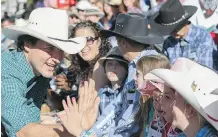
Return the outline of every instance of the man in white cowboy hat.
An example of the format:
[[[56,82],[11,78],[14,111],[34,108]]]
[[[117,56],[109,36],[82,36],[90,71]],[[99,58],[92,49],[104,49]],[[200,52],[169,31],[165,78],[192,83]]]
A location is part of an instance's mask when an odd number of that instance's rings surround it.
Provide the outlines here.
[[[47,137],[52,136],[52,137],[61,135],[66,136],[68,135],[61,125],[54,125],[48,126],[39,124],[40,120],[40,108],[47,92],[48,84],[48,78],[52,77],[54,73],[56,64],[57,66],[63,58],[64,52],[70,54],[74,54],[83,49],[86,43],[85,38],[81,37],[68,39],[68,16],[66,11],[49,8],[39,8],[32,11],[29,18],[27,26],[13,26],[3,29],[3,34],[7,37],[17,42],[17,49],[10,51],[5,51],[2,55],[2,88],[1,92],[2,98],[2,122],[6,130],[6,133],[11,137],[19,136],[24,137],[35,137],[41,136]]]
[[[175,89],[176,93],[175,94],[175,102],[173,105],[173,113],[174,119],[172,124],[174,128],[178,128],[184,132],[178,135],[181,137],[190,136],[201,137],[210,136],[216,137],[218,136],[217,132],[218,128],[218,113],[217,109],[218,101],[218,75],[212,70],[208,68],[186,58],[179,58],[175,63],[170,70],[166,69],[158,69],[151,71],[148,75],[152,74],[159,78],[151,79],[149,80],[153,81],[158,82],[162,81],[163,84]],[[157,79],[160,78],[160,80]]]
[[[151,19],[151,26],[155,33],[155,34],[166,35],[171,35],[165,41],[163,45],[163,51],[166,56],[170,59],[171,65],[180,57],[185,57],[193,60],[201,64],[209,67],[213,69],[218,70],[218,66],[215,65],[217,60],[217,48],[212,38],[208,32],[204,29],[194,25],[187,20],[194,15],[198,8],[194,6],[184,6],[177,0],[169,0],[164,3],[159,12],[153,15]]]
[[[118,39],[118,47],[120,51],[124,58],[129,62],[128,67],[128,75],[126,80],[122,91],[117,95],[116,99],[109,104],[107,106],[102,113],[102,114],[98,120],[90,130],[85,132],[89,135],[89,132],[93,133],[97,136],[111,136],[109,137],[119,136],[128,137],[138,132],[139,129],[138,124],[134,120],[135,114],[139,111],[139,106],[135,106],[134,103],[139,101],[139,95],[135,89],[135,83],[134,78],[136,74],[136,63],[141,57],[149,55],[154,55],[158,54],[152,45],[163,42],[163,38],[159,36],[150,35],[148,31],[147,24],[147,20],[145,16],[141,14],[135,13],[130,13],[128,14],[119,14],[117,18],[115,28],[113,31],[107,30],[102,30],[101,34],[108,37],[112,36],[116,36]]]

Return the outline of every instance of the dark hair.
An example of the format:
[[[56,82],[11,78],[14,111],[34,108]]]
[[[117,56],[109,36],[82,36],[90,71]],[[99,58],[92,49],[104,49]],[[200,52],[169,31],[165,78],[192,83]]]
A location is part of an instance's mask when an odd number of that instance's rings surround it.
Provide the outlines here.
[[[99,54],[90,62],[84,61],[80,56],[78,53],[74,55],[71,56],[71,61],[72,61],[71,65],[68,70],[69,70],[67,77],[70,85],[78,84],[77,81],[79,77],[82,80],[87,80],[90,76],[92,74],[95,63],[102,57],[106,55],[111,48],[112,46],[106,37],[100,35],[100,26],[96,23],[94,23],[90,21],[79,22],[71,31],[71,33],[70,37],[75,37],[75,33],[78,29],[82,28],[86,28],[90,29],[94,33],[96,37],[100,37],[101,39],[101,44],[99,48]]]
[[[39,39],[36,38],[32,36],[28,35],[22,35],[20,36],[19,36],[16,42],[17,44],[17,51],[21,52],[22,51],[24,50],[24,44],[27,43],[31,45],[32,46],[34,46]]]

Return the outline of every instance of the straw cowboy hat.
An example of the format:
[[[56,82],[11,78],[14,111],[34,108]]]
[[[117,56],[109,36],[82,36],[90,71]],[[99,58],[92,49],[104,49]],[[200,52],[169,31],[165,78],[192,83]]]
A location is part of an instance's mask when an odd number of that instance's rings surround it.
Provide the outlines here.
[[[99,8],[95,6],[92,6],[86,9],[85,10],[84,16],[93,16],[94,15],[100,17],[98,18],[103,18],[104,16],[104,12],[101,12]]]
[[[120,13],[116,19],[115,28],[113,31],[107,30],[103,30],[102,29],[101,34],[108,37],[113,36],[119,36],[123,38],[127,39],[143,44],[159,44],[163,43],[164,40],[163,37],[159,36],[151,35],[147,26],[147,18],[143,14],[135,13],[128,13],[126,14]]]
[[[157,69],[150,72],[152,74],[164,81],[164,83],[176,90],[182,97],[200,113],[210,124],[214,126],[217,131],[218,129],[218,113],[217,109],[218,103],[218,74],[206,67],[200,65],[188,59],[184,58],[179,58],[174,65],[173,65],[171,70],[165,69]]]
[[[124,63],[128,64],[128,61],[124,59],[118,47],[115,47],[111,49],[105,57],[100,58],[99,63],[99,64],[103,66],[105,61],[108,60],[116,60],[120,62],[124,62]]]
[[[48,43],[60,49],[69,54],[74,54],[78,52],[83,49],[86,44],[86,39],[83,37],[79,37],[68,39],[68,16],[66,11],[49,8],[37,8],[31,12],[28,22],[26,26],[11,26],[3,29],[3,34],[10,39],[15,40],[17,40],[18,37],[22,35],[29,35],[35,37]]]
[[[107,4],[114,6],[118,6],[122,4],[122,0],[107,0]]]
[[[182,6],[182,5],[179,0],[167,0],[162,6],[159,11],[153,15],[152,16],[150,20],[151,20],[151,27],[156,34],[163,35],[168,35],[174,31],[176,30],[177,31],[183,27],[190,17],[194,15],[197,10],[197,7],[193,6]]]

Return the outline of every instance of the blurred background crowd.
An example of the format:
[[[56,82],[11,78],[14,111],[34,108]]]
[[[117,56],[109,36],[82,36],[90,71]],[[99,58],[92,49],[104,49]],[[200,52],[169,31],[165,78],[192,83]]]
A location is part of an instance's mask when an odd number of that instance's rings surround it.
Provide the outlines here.
[[[98,23],[101,28],[113,30],[116,18],[119,13],[131,13],[129,12],[138,13],[142,13],[149,16],[158,11],[161,6],[166,0],[1,0],[1,16],[2,28],[15,24],[19,26],[25,26],[30,13],[33,10],[40,7],[49,7],[66,10],[69,13],[70,27],[74,26],[78,23],[85,20],[89,20],[93,22]],[[218,16],[218,0],[179,0],[184,5],[192,5],[197,7],[198,9],[196,14],[190,18],[191,23],[205,28],[210,32],[217,32]],[[1,42],[3,50],[9,48],[13,48],[13,41],[9,40],[2,35]],[[112,45],[116,45],[116,41],[112,38]],[[215,37],[213,33],[210,34]]]

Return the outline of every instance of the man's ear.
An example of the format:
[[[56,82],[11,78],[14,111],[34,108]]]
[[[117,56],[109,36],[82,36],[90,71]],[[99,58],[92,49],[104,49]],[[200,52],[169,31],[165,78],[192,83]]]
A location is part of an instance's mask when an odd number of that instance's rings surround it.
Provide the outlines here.
[[[24,50],[26,53],[30,52],[30,44],[26,42],[24,42]]]
[[[123,47],[127,49],[131,46],[130,45],[129,42],[125,39],[123,39],[122,44]]]

